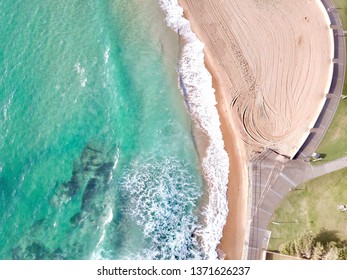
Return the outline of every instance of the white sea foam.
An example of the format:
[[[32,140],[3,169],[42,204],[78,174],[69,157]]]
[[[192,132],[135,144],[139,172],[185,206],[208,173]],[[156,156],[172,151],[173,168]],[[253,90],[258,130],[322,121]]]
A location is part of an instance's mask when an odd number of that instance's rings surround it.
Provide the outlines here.
[[[108,183],[107,181],[108,185],[113,179],[113,173],[114,173],[116,169],[118,164],[119,156],[120,152],[118,147],[116,150],[116,153],[114,157],[114,163],[112,169],[112,170],[108,179]]]
[[[178,71],[181,89],[183,93],[191,115],[198,126],[210,136],[210,142],[206,152],[206,156],[202,163],[204,174],[209,186],[209,201],[204,211],[205,221],[205,225],[200,228],[198,232],[202,239],[203,246],[207,254],[210,259],[217,259],[217,255],[216,248],[222,235],[222,231],[225,224],[228,211],[226,194],[227,190],[229,167],[229,163],[228,156],[224,148],[218,113],[216,107],[216,101],[212,84],[212,78],[204,64],[203,44],[192,31],[188,20],[183,17],[183,10],[178,4],[177,0],[159,0],[159,4],[165,13],[168,26],[178,33],[184,39],[185,43],[181,51],[178,63]]]
[[[109,59],[110,46],[109,45],[106,47],[106,51],[104,53],[104,58],[105,64],[107,64]]]
[[[139,162],[133,162],[130,167],[126,169],[119,181],[120,189],[123,193],[124,201],[129,201],[131,207],[127,206],[124,213],[130,215],[141,229],[145,240],[151,240],[144,245],[144,249],[134,255],[128,255],[128,259],[200,259],[205,257],[195,240],[190,237],[195,231],[198,225],[197,217],[193,213],[197,201],[201,195],[199,188],[189,170],[188,166],[181,160],[175,157],[167,157],[163,158],[153,157],[149,157],[147,160]]]
[[[106,231],[107,227],[111,222],[113,218],[113,212],[111,207],[109,207],[108,212],[108,214],[102,225],[102,233],[96,246],[92,254],[92,255],[91,259],[96,260],[104,259],[103,258],[101,253],[102,251],[102,246],[103,242],[105,239],[106,235]]]
[[[110,45],[108,42],[106,45],[106,49],[103,54],[104,62],[104,69],[105,69],[103,73],[104,78],[102,79],[103,87],[105,88],[109,85],[110,77],[110,66],[112,69],[112,65],[109,65],[110,49]]]
[[[80,85],[83,89],[86,86],[87,80],[85,73],[85,70],[82,66],[81,68],[81,64],[79,62],[75,64],[75,69],[78,74],[79,74],[80,80]]]

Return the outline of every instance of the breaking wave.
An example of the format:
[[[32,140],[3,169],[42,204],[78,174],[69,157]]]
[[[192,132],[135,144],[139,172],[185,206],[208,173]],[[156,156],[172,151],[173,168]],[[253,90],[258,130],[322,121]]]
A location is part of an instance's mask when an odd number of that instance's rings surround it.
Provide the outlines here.
[[[175,31],[185,43],[181,48],[178,64],[179,83],[183,94],[191,115],[197,126],[201,128],[210,138],[209,145],[206,151],[206,155],[202,162],[203,172],[209,188],[208,192],[209,196],[208,202],[204,209],[204,225],[196,233],[201,236],[201,242],[209,259],[214,259],[218,258],[216,248],[220,241],[222,235],[222,231],[225,224],[228,211],[226,194],[227,190],[229,167],[228,155],[224,149],[224,144],[220,127],[220,123],[218,113],[216,107],[216,101],[212,84],[212,77],[205,67],[203,50],[204,45],[192,31],[188,20],[183,17],[183,10],[178,4],[177,0],[159,0],[159,3],[166,15],[167,25]]]
[[[120,188],[122,195],[123,201],[128,201],[127,205],[131,205],[131,207],[126,207],[125,214],[130,216],[141,229],[144,239],[151,242],[145,242],[144,248],[141,252],[127,257],[130,259],[173,259],[179,260],[186,259],[202,259],[204,254],[201,248],[194,237],[198,224],[198,220],[195,214],[195,210],[198,200],[202,194],[200,188],[189,171],[189,166],[183,161],[175,157],[150,157],[143,162],[133,162],[125,171],[119,182]]]

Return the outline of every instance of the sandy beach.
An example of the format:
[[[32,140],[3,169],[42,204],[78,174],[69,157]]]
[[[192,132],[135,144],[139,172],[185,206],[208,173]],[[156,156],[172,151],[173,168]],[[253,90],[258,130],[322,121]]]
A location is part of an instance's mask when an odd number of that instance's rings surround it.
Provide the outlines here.
[[[219,249],[223,251],[226,259],[241,259],[247,222],[247,204],[249,183],[248,163],[253,154],[269,148],[291,159],[303,143],[317,119],[325,101],[325,97],[328,92],[332,76],[333,58],[332,38],[328,20],[319,0],[292,1],[288,0],[264,1],[260,0],[179,0],[179,4],[184,8],[185,17],[189,19],[193,30],[205,45],[205,55],[206,65],[213,77],[224,141],[230,160],[230,170],[228,190],[229,212]]]

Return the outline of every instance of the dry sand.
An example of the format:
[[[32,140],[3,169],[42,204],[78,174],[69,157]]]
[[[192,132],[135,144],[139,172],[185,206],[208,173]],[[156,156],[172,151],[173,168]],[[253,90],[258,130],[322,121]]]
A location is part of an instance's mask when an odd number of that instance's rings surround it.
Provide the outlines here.
[[[281,154],[292,158],[303,143],[318,117],[329,89],[332,76],[332,60],[333,56],[332,33],[329,27],[329,21],[320,0],[179,0],[180,5],[184,8],[185,16],[191,21],[192,29],[205,44],[205,52],[207,65],[214,79],[214,85],[217,92],[218,108],[222,123],[222,131],[230,161],[230,170],[228,195],[230,211],[221,242],[220,248],[226,255],[226,259],[241,259],[244,240],[244,233],[246,226],[248,183],[247,162],[253,153],[269,148]]]

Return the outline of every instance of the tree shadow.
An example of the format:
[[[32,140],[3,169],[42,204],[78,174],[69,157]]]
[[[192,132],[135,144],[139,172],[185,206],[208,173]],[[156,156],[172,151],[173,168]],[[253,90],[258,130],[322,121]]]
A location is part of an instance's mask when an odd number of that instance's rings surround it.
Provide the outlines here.
[[[316,241],[321,243],[324,244],[331,242],[339,242],[341,241],[338,235],[338,231],[334,230],[328,230],[324,228],[323,227],[317,235],[316,235],[315,239]]]

